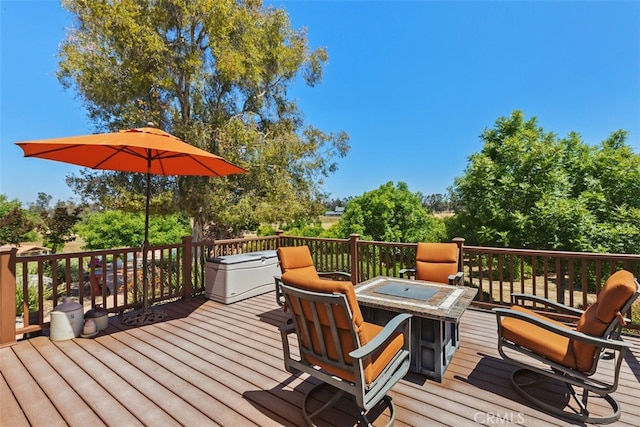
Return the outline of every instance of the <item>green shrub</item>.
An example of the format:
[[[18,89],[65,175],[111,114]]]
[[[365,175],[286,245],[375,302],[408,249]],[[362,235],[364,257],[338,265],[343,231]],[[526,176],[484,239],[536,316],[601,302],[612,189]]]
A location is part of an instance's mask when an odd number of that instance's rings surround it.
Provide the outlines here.
[[[29,311],[36,311],[38,308],[38,286],[28,286],[28,293],[27,300]],[[16,287],[16,296],[15,300],[16,306],[16,316],[23,315],[23,308],[24,294],[23,287],[20,283]],[[54,291],[46,286],[43,289],[43,300],[47,300],[51,299]]]

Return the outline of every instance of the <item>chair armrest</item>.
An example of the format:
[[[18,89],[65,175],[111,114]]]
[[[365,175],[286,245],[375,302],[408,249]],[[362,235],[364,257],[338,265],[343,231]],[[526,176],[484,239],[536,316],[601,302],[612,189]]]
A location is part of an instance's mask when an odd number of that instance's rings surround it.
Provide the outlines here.
[[[623,341],[619,340],[606,339],[592,336],[567,328],[558,326],[541,318],[522,312],[509,309],[499,308],[492,309],[496,314],[499,326],[501,317],[512,317],[529,323],[562,336],[590,345],[618,351],[622,351],[631,348],[629,344]],[[500,333],[500,339],[502,334]]]
[[[404,276],[406,273],[408,278],[413,277],[415,277],[415,268],[405,268],[398,271],[400,278],[404,278]]]
[[[354,359],[363,359],[369,356],[383,345],[385,344],[395,331],[401,327],[405,327],[405,343],[410,339],[409,332],[410,320],[413,315],[406,313],[401,313],[392,318],[378,334],[370,341],[363,346],[349,353],[350,356]]]
[[[318,276],[324,278],[331,278],[329,279],[335,280],[350,281],[351,279],[351,273],[344,272],[338,271],[333,271],[329,272],[318,272]]]
[[[463,285],[463,272],[457,272],[456,274],[450,275],[449,275],[448,279],[449,285],[454,285],[458,286],[459,285]]]
[[[512,293],[511,296],[512,303],[515,305],[522,305],[521,303],[526,302],[524,301],[536,302],[557,310],[558,313],[563,314],[569,314],[574,315],[578,317],[582,315],[584,311],[579,309],[574,308],[552,300],[534,295],[530,294],[518,293]]]
[[[275,295],[276,301],[279,306],[284,307],[285,302],[283,296],[282,289],[281,291],[281,286],[282,282],[281,275],[276,275],[275,277],[274,275],[275,287]]]
[[[288,335],[295,332],[295,325],[291,324],[284,324],[278,327],[278,328],[281,333],[281,334]]]

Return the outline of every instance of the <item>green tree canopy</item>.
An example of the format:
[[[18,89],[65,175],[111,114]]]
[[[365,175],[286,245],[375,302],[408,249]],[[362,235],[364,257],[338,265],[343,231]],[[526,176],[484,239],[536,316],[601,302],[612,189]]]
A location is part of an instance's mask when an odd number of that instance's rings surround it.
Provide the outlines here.
[[[105,211],[86,216],[84,220],[77,226],[78,233],[84,240],[86,249],[92,250],[112,248],[133,247],[141,246],[144,238],[144,215],[140,213],[131,213],[120,211]],[[162,216],[158,215],[150,218],[149,231],[149,241],[151,245],[173,244],[180,241],[182,237],[191,233],[188,219],[183,215],[175,215]]]
[[[422,207],[422,194],[410,192],[406,183],[400,182],[396,185],[392,182],[388,182],[377,189],[363,194],[350,200],[346,205],[345,210],[336,227],[336,233],[344,239],[354,232],[360,234],[363,239],[370,240],[394,242],[414,242],[429,241],[434,242],[441,241],[445,236],[444,224]]]
[[[82,206],[75,206],[59,201],[52,210],[48,209],[41,211],[41,221],[38,225],[38,229],[42,236],[44,246],[50,248],[54,254],[64,248],[65,243],[73,241],[77,238],[74,231],[74,226],[80,221],[80,217],[85,208]]]
[[[483,147],[481,151],[470,156],[468,165],[463,175],[456,178],[449,192],[457,214],[448,221],[450,235],[464,236],[469,244],[540,249],[623,252],[636,253],[640,250],[640,200],[637,196],[640,184],[640,157],[625,144],[626,132],[618,130],[598,146],[590,146],[581,141],[577,132],[561,138],[539,126],[535,117],[525,121],[522,111],[515,111],[508,117],[500,117],[493,128],[484,130],[481,136]]]
[[[349,148],[345,132],[327,133],[305,123],[302,113],[287,93],[292,84],[301,82],[313,87],[321,81],[323,68],[329,56],[324,48],[310,50],[305,31],[293,29],[284,10],[265,6],[258,0],[195,0],[187,2],[168,0],[153,2],[142,0],[64,0],[63,4],[77,20],[61,45],[58,77],[65,86],[75,89],[88,110],[89,116],[100,131],[142,126],[150,122],[194,145],[221,156],[247,169],[251,173],[223,178],[183,177],[154,177],[152,209],[156,212],[186,211],[194,220],[196,231],[211,222],[211,229],[236,231],[255,227],[260,223],[275,223],[316,216],[321,211],[322,179],[336,170],[335,158],[346,155]],[[142,176],[131,174],[85,171],[78,176],[69,177],[68,182],[85,200],[97,202],[105,208],[141,210],[144,197]]]
[[[12,244],[16,245],[22,242],[35,240],[36,236],[34,229],[35,223],[32,217],[22,208],[22,204],[18,199],[8,200],[6,195],[0,194],[0,245],[8,244]]]

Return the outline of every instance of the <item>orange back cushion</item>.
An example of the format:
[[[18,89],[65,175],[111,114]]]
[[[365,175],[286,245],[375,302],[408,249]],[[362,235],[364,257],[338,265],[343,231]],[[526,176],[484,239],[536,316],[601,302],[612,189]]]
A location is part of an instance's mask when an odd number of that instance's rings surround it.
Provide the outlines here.
[[[338,293],[346,295],[348,304],[353,316],[353,323],[346,313],[337,306],[333,307],[333,313],[339,332],[340,346],[336,346],[329,331],[329,320],[326,311],[323,307],[317,307],[320,324],[323,330],[329,357],[338,361],[338,357],[334,350],[338,347],[342,348],[342,355],[348,363],[352,360],[347,354],[358,347],[351,335],[351,328],[354,328],[362,345],[370,339],[366,334],[365,330],[361,328],[364,321],[351,282],[313,279],[296,271],[289,270],[282,275],[283,282],[291,286],[310,291],[322,293]],[[302,312],[293,301],[290,308],[294,316],[298,317],[298,321],[310,323],[311,345],[314,351],[320,353],[319,337],[315,332],[313,316],[308,301],[301,301]],[[310,348],[310,343],[305,342],[305,337],[301,336],[304,345]]]
[[[308,246],[296,246],[294,247],[281,247],[277,249],[277,254],[280,264],[281,269],[283,273],[290,270],[295,270],[305,274],[313,278],[318,278],[318,274],[313,262]]]
[[[416,279],[421,280],[443,283],[448,283],[448,276],[458,273],[458,245],[455,243],[418,243],[416,253]]]
[[[353,340],[351,333],[351,327],[355,330],[361,347],[373,339],[383,327],[364,322],[352,283],[347,281],[338,281],[319,279],[312,279],[296,270],[289,270],[282,274],[282,280],[288,285],[311,291],[322,293],[338,293],[346,295],[349,308],[352,314],[352,319],[342,310],[338,306],[334,306],[333,313],[338,329],[339,346],[335,343],[330,331],[329,320],[324,307],[318,307],[318,316],[325,340],[325,344],[329,358],[338,361],[335,349],[340,347],[344,361],[348,364],[352,364],[352,360],[348,353],[358,348],[358,343]],[[364,361],[365,381],[369,383],[378,376],[397,352],[403,347],[404,338],[399,332],[388,345]],[[311,343],[306,342],[306,337],[300,336],[303,346],[310,347],[317,353],[321,354],[320,338],[314,328],[314,321],[308,301],[301,301],[302,313],[295,302],[291,308],[293,315],[298,317],[298,321],[308,322],[311,339]],[[305,356],[308,362],[321,366],[332,373],[350,381],[354,381],[354,374],[352,369],[346,370],[327,365],[320,360],[311,356]]]
[[[610,323],[615,319],[617,314],[634,294],[637,289],[633,274],[625,270],[620,270],[609,277],[603,288],[598,295],[596,303],[587,308],[579,320],[576,329],[578,331],[593,336],[602,337]],[[591,367],[596,356],[596,347],[577,342],[574,342],[573,348],[575,355],[577,368],[583,371],[588,371]]]

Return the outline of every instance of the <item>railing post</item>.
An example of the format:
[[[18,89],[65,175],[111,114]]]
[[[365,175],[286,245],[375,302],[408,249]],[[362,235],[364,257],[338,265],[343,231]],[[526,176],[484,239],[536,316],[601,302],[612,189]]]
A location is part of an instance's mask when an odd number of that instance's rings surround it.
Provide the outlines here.
[[[463,251],[465,239],[461,237],[456,237],[452,239],[452,242],[456,243],[458,246],[458,271],[464,271],[463,259],[464,259],[463,255]]]
[[[192,280],[193,274],[192,270],[194,265],[193,258],[193,240],[192,236],[182,236],[182,274],[183,290],[184,294],[183,299],[192,297]]]
[[[358,243],[360,235],[356,233],[349,235],[350,240],[351,254],[351,281],[355,286],[359,281],[358,255]]]
[[[276,230],[276,232],[275,233],[277,237],[276,242],[276,249],[282,246],[282,236],[284,232],[281,230]]]
[[[16,258],[17,248],[13,248],[0,250],[0,348],[16,342],[16,328],[15,323],[16,319],[16,306],[15,302],[16,294]]]

